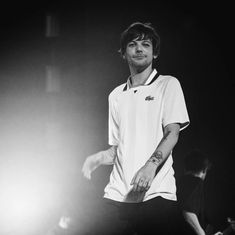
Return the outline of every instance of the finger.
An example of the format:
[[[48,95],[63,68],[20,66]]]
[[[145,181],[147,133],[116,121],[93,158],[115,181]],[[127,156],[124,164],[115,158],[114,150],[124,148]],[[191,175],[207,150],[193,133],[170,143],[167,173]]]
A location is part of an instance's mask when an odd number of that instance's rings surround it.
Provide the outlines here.
[[[147,187],[146,187],[148,191],[151,186],[151,183],[153,182],[149,181],[148,180]]]
[[[86,172],[88,168],[88,165],[86,160],[82,167],[82,173]]]
[[[87,170],[84,169],[82,173],[83,173],[83,175],[85,178],[90,180],[91,178],[91,171]]]
[[[89,172],[90,173],[87,172],[85,176],[89,181],[91,178],[91,173]]]
[[[144,191],[145,189],[144,185],[146,184],[144,180],[142,179],[140,179],[137,185],[137,191],[140,192]]]
[[[133,177],[131,182],[130,185],[133,185],[136,179],[137,174],[135,174],[134,177]]]
[[[142,188],[142,186],[140,186],[139,181],[136,185],[136,192],[140,192]]]
[[[133,185],[133,191],[136,192],[138,187],[138,183],[136,182],[134,182]]]
[[[139,178],[138,176],[136,177],[135,178],[132,184],[133,184],[133,191],[137,191],[138,190],[138,186]]]
[[[147,191],[149,189],[148,185],[148,181],[145,181],[143,185],[143,191]]]
[[[151,188],[150,187],[148,184],[146,187],[146,191],[147,191]]]

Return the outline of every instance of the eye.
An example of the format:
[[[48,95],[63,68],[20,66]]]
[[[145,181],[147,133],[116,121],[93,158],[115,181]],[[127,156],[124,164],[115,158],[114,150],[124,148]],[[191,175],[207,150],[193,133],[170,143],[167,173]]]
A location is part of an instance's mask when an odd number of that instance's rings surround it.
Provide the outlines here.
[[[131,42],[126,45],[129,47],[134,47],[135,45],[135,43],[133,42]]]
[[[150,47],[152,45],[150,43],[146,42],[144,42],[143,45],[145,47]]]

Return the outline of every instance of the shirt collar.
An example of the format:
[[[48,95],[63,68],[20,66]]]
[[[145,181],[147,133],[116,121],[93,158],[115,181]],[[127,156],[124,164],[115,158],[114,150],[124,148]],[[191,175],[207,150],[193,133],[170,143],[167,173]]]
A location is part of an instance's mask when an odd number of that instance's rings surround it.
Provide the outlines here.
[[[157,71],[158,70],[154,69],[153,70],[146,81],[144,85],[149,85],[155,80],[156,80],[159,75],[157,76],[156,77]],[[126,84],[123,90],[124,91],[130,89],[132,81],[131,80],[131,76],[129,76],[127,80]]]

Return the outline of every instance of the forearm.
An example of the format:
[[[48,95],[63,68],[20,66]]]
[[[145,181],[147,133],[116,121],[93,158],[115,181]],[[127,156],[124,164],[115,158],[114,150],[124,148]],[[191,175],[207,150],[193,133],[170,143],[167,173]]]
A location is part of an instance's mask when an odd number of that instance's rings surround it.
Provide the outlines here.
[[[85,178],[90,179],[91,179],[91,173],[97,168],[101,165],[110,165],[114,164],[115,159],[117,154],[117,147],[115,146],[113,146],[108,149],[97,153],[87,157],[82,167],[82,172]]]
[[[178,124],[171,124],[164,128],[164,134],[162,139],[158,145],[154,152],[151,156],[147,162],[151,162],[155,164],[156,166],[157,167],[161,165],[168,157],[176,144],[178,140],[179,136],[179,130],[180,128]]]
[[[103,151],[98,152],[97,155],[97,161],[99,165],[110,165],[114,164],[115,159],[117,155],[117,146],[113,146],[108,149]]]
[[[185,220],[189,225],[195,233],[195,234],[200,235],[205,235],[205,232],[201,226],[198,219],[197,215],[191,212],[189,212],[183,211],[183,215]]]
[[[174,147],[178,140],[178,136],[180,127],[179,124],[173,123],[175,124],[170,124],[164,128],[164,135],[162,139],[154,152],[143,167],[140,168],[133,178],[131,182],[131,185],[135,185],[133,187],[133,191],[147,191],[150,187],[154,178],[155,177],[157,168],[166,160]]]

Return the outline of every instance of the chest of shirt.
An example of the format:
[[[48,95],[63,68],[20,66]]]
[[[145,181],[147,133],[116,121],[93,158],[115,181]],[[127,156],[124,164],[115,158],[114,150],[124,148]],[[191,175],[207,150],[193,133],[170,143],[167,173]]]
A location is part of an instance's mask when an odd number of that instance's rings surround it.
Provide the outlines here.
[[[153,85],[151,86],[143,86],[135,88],[132,88],[128,90],[123,92],[117,99],[115,108],[119,118],[119,120],[126,119],[139,117],[148,115],[148,116],[160,114],[164,101],[164,87],[160,86]]]

